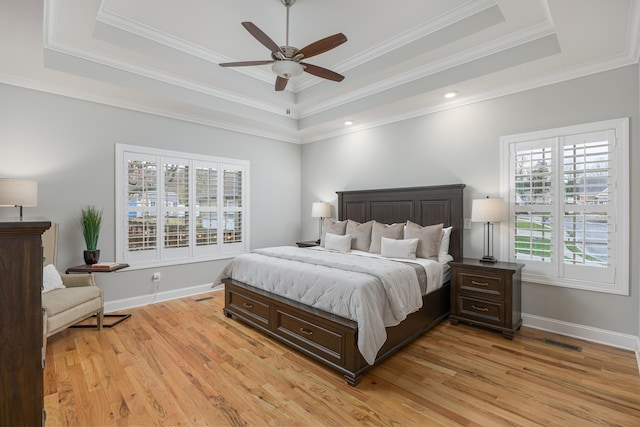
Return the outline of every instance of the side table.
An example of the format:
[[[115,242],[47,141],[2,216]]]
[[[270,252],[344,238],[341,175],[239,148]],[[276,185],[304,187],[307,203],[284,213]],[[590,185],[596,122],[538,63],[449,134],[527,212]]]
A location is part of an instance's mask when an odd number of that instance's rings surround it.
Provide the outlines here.
[[[521,311],[521,272],[524,265],[507,262],[485,263],[475,259],[466,258],[459,261],[453,261],[449,263],[451,267],[451,304],[450,323],[456,325],[460,321],[501,331],[505,338],[512,339],[522,324]]]
[[[91,265],[80,265],[66,268],[65,274],[76,273],[85,273],[89,274],[96,273],[107,273],[117,271],[129,267],[129,265],[125,263],[119,263],[108,266],[102,267],[95,267]],[[112,327],[131,317],[130,312],[125,314],[103,314],[104,319],[113,318],[117,319],[109,323],[103,321],[103,327],[108,328]],[[95,328],[96,324],[86,324],[80,323],[70,327],[77,328]],[[91,317],[95,319],[95,316]]]

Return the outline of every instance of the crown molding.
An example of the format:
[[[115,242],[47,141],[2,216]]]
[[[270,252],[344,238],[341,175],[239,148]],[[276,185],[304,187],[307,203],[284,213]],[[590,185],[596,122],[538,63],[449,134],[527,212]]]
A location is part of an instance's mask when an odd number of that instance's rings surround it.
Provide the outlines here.
[[[447,13],[426,21],[395,36],[377,45],[365,50],[345,61],[336,64],[332,69],[337,72],[344,73],[365,63],[382,56],[390,52],[427,36],[492,7],[498,6],[495,0],[475,0],[467,3],[451,10]],[[296,92],[307,89],[320,83],[311,76],[306,76],[298,81],[296,88]]]
[[[487,91],[470,96],[463,97],[436,105],[418,109],[413,109],[387,117],[383,119],[360,124],[352,127],[321,133],[316,133],[303,139],[303,144],[320,141],[326,139],[346,135],[352,133],[383,126],[398,122],[436,113],[459,107],[494,99],[571,80],[636,64],[636,60],[627,55],[622,55],[603,61],[596,62],[580,67],[573,67],[539,78],[531,79],[494,90]]]
[[[196,44],[177,37],[132,19],[123,16],[106,9],[103,2],[100,7],[96,20],[97,21],[120,30],[182,52],[189,55],[211,63],[217,66],[219,63],[236,61],[239,59],[234,58],[230,58]],[[247,68],[243,67],[233,70],[237,72],[268,83],[273,83],[273,73],[265,72],[258,68]]]
[[[317,103],[311,107],[302,109],[298,112],[299,118],[309,117],[367,97],[374,94],[456,67],[484,58],[497,53],[535,41],[554,34],[554,29],[547,24],[541,24],[471,49],[447,57],[439,61],[430,63],[375,83],[324,102]]]
[[[405,111],[391,116],[350,127],[324,132],[304,131],[279,129],[275,130],[258,129],[250,123],[229,122],[196,114],[184,113],[123,100],[54,83],[48,83],[0,73],[0,83],[76,98],[107,105],[209,126],[270,139],[299,144],[313,142],[386,125],[392,123],[504,96],[638,63],[640,54],[640,1],[632,0],[627,37],[627,47],[625,53],[602,60],[565,69],[543,76],[534,78],[433,106]],[[368,96],[433,74],[539,38],[555,34],[547,1],[543,0],[543,6],[547,7],[547,22],[473,49],[451,56],[431,65],[427,65],[417,70],[393,77],[375,85],[371,85],[333,100],[302,109],[297,115],[291,114],[286,117],[294,119],[304,118]],[[117,69],[186,89],[200,92],[246,106],[285,116],[284,108],[254,99],[235,95],[171,75],[65,46],[55,42],[53,32],[56,19],[58,0],[44,0],[43,36],[45,48]],[[185,42],[185,46],[177,47],[165,45],[188,53],[193,49],[194,55],[207,60],[199,55],[215,54],[198,46]],[[156,41],[165,37],[167,43],[177,40],[172,36],[157,32],[159,34],[135,35]],[[493,7],[495,0],[469,2],[464,6]],[[415,29],[407,30],[406,41],[420,33]],[[365,54],[374,55],[381,49],[380,45]],[[399,39],[388,43],[402,43]],[[114,23],[107,18],[108,26]],[[132,32],[125,28],[120,29]]]
[[[287,133],[282,131],[271,131],[247,124],[231,123],[227,121],[217,120],[210,116],[204,116],[193,114],[187,114],[144,104],[136,103],[100,94],[93,91],[84,91],[71,88],[67,85],[56,84],[0,73],[0,84],[8,85],[70,98],[124,109],[198,124],[278,141],[299,144],[303,142],[296,132]]]
[[[494,0],[473,0],[444,14],[429,20],[356,55],[348,60],[336,65],[333,69],[338,72],[342,73],[433,33],[492,7],[499,7]],[[107,9],[103,1],[100,6],[96,20],[102,23],[171,48],[181,51],[187,54],[215,64],[237,61],[237,58],[230,58],[164,32],[140,22],[123,16]],[[268,83],[273,83],[273,74],[256,68],[242,68],[233,69],[235,71]],[[323,81],[313,76],[305,76],[295,80],[292,91],[296,93],[321,83]],[[288,85],[287,90],[291,90]]]

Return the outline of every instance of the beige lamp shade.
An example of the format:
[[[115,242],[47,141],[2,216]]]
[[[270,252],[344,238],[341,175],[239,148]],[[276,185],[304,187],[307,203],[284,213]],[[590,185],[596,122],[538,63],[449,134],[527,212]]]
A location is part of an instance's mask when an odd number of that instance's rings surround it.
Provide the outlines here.
[[[312,209],[311,216],[314,218],[327,218],[331,216],[331,205],[327,202],[314,202],[312,205]]]
[[[485,198],[483,199],[474,199],[472,202],[472,210],[471,221],[476,222],[502,222],[507,220],[507,211],[504,199],[500,198]]]
[[[6,178],[0,178],[0,206],[11,206],[36,207],[38,195],[37,188],[37,181],[31,180],[12,179]]]

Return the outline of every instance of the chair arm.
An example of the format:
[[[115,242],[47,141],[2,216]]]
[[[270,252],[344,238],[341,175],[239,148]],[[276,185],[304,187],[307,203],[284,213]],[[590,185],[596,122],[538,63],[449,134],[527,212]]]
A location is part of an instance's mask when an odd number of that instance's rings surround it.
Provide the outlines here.
[[[95,280],[93,274],[61,274],[62,281],[64,286],[68,288],[73,287],[96,286]]]

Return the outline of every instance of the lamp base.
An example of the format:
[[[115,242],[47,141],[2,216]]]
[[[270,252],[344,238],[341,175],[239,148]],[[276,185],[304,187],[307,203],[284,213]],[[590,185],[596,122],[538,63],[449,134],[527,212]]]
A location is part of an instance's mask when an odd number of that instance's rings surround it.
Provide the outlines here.
[[[499,261],[495,258],[496,257],[486,255],[479,260],[480,262],[491,263],[495,263]]]

